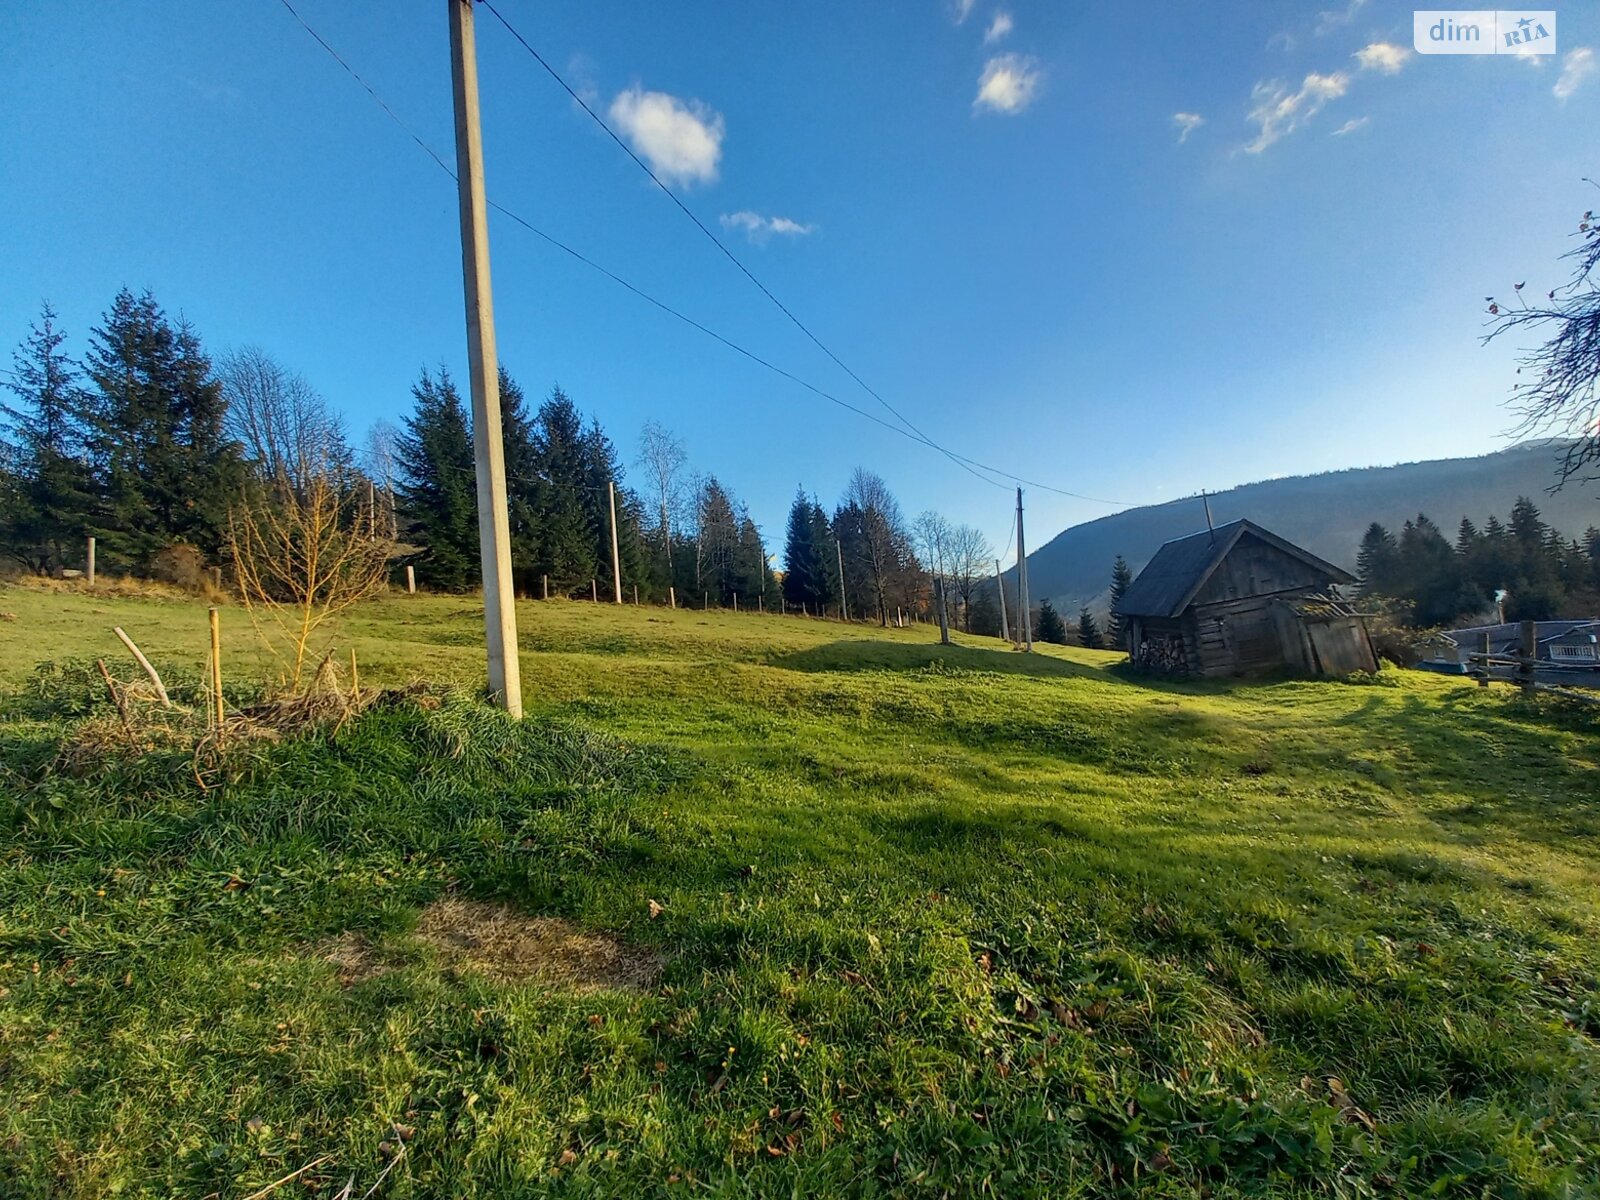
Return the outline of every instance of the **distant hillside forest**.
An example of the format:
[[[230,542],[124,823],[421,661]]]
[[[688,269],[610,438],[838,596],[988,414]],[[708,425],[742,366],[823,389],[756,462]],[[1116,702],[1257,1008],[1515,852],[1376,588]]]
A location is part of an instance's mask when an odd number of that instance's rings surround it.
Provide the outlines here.
[[[1362,540],[1356,561],[1364,592],[1371,600],[1390,599],[1418,626],[1444,625],[1475,618],[1514,620],[1593,616],[1600,612],[1600,529],[1590,525],[1580,538],[1565,539],[1543,520],[1539,509],[1528,497],[1518,497],[1505,523],[1491,515],[1480,530],[1469,517],[1461,517],[1453,544],[1424,513],[1405,522],[1398,536],[1378,522],[1372,522]]]
[[[192,324],[170,318],[152,295],[122,290],[75,359],[48,305],[14,354],[0,426],[0,554],[25,571],[48,576],[84,568],[87,537],[95,537],[98,569],[198,587],[218,571],[227,587],[239,570],[239,528],[297,555],[303,538],[361,539],[381,550],[393,577],[410,565],[421,587],[468,591],[480,582],[475,460],[470,409],[448,371],[423,369],[411,390],[409,412],[398,426],[379,420],[359,447],[310,383],[259,348],[245,347],[211,360]],[[999,632],[995,599],[979,596],[995,553],[981,533],[929,511],[909,521],[883,479],[859,467],[832,510],[802,491],[788,516],[780,573],[772,549],[742,503],[715,476],[694,472],[682,445],[665,427],[647,422],[637,444],[638,488],[623,486],[626,468],[610,436],[558,386],[536,407],[504,368],[499,374],[515,585],[520,594],[612,598],[612,486],[615,490],[616,547],[625,598],[685,605],[804,610],[874,620],[931,619],[938,575],[956,628]],[[272,585],[280,590],[303,585],[312,567]]]

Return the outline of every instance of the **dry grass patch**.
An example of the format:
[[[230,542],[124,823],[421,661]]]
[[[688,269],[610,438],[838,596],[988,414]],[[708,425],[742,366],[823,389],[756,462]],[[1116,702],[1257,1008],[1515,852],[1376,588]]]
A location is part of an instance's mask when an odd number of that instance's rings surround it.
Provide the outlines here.
[[[503,905],[447,897],[427,907],[416,930],[418,938],[439,952],[454,968],[478,972],[503,984],[535,980],[578,992],[623,988],[645,988],[657,980],[663,963],[657,954],[584,929],[563,918],[529,917]]]

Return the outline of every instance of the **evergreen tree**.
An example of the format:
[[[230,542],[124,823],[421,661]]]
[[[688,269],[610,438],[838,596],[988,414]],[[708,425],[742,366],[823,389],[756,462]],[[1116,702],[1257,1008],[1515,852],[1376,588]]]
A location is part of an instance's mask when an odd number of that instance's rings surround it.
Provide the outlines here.
[[[12,382],[8,386],[18,403],[0,405],[9,427],[3,473],[6,477],[5,500],[0,503],[0,548],[28,569],[44,575],[59,570],[82,554],[86,535],[95,530],[96,486],[87,457],[84,415],[86,400],[71,362],[62,349],[66,336],[55,326],[55,312],[46,304],[24,343],[15,351]]]
[[[538,569],[543,528],[539,506],[539,465],[535,443],[535,421],[528,408],[524,391],[502,365],[499,370],[499,386],[502,414],[502,436],[507,489],[513,581],[516,591],[523,595],[539,595],[540,582]]]
[[[1357,556],[1357,572],[1363,592],[1367,594],[1388,594],[1397,582],[1397,570],[1398,549],[1394,536],[1381,524],[1372,522],[1364,535]]]
[[[1120,649],[1126,646],[1127,637],[1125,620],[1118,611],[1121,601],[1133,579],[1132,573],[1123,556],[1118,555],[1114,561],[1110,587],[1110,599],[1109,638],[1112,649]]]
[[[739,523],[730,496],[714,477],[708,477],[701,490],[698,517],[700,560],[699,591],[694,598],[702,603],[708,601],[719,606],[729,606],[741,580],[739,556],[740,544]]]
[[[813,505],[802,489],[792,502],[788,518],[784,554],[783,599],[792,607],[804,606],[811,613],[819,611],[826,593],[827,577],[820,548],[816,539],[817,530],[813,518]]]
[[[589,493],[598,446],[583,428],[581,416],[571,400],[558,385],[538,411],[534,441],[539,480],[535,492],[542,525],[536,574],[548,574],[552,591],[588,594],[590,581],[598,577],[600,537],[605,529],[604,520],[596,520],[596,506]],[[605,560],[609,562],[609,541]]]
[[[1049,643],[1063,645],[1068,644],[1068,634],[1063,621],[1052,605],[1049,599],[1044,599],[1039,606],[1035,632],[1036,640]]]
[[[1103,648],[1102,637],[1099,626],[1091,611],[1086,605],[1080,609],[1077,632],[1078,644],[1086,648],[1097,649]]]
[[[213,555],[220,546],[228,505],[244,479],[238,448],[223,436],[224,397],[193,328],[182,322],[175,328],[149,292],[137,297],[123,288],[92,337],[85,368],[97,391],[92,403],[91,450],[101,472],[105,498],[106,541],[114,556],[141,566],[163,545],[186,541]]]
[[[823,507],[813,498],[811,505],[812,536],[821,560],[823,586],[816,599],[819,612],[830,607],[837,611],[840,607],[843,584],[839,571],[840,549],[832,526]]]
[[[475,458],[467,410],[446,370],[441,368],[436,378],[425,369],[412,389],[415,405],[396,444],[401,481],[399,493],[404,539],[423,549],[422,574],[427,585],[446,590],[463,590],[481,582],[476,504]]]

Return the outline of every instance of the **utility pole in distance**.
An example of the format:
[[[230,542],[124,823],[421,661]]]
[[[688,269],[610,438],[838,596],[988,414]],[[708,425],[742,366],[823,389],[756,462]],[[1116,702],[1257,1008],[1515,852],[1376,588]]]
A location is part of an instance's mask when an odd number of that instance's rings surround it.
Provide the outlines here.
[[[1002,575],[1000,561],[995,559],[996,580],[1003,639],[1009,642],[1011,639],[1006,610]]]
[[[1018,561],[1020,621],[1023,634],[1023,647],[1026,652],[1031,652],[1033,643],[1032,637],[1030,601],[1028,587],[1022,495],[1022,489],[1017,487],[1017,549]]]
[[[842,558],[842,542],[836,540],[836,549],[838,565],[840,576],[840,589],[842,620],[848,622],[849,618],[844,572]]]
[[[615,603],[619,605],[623,604],[623,592],[620,574],[620,561],[618,545],[618,532],[614,481],[608,481],[608,493],[610,509],[610,521],[611,549],[614,581]]]
[[[488,684],[492,699],[516,719],[522,716],[522,703],[511,560],[501,412],[493,315],[475,47],[473,0],[448,0],[449,14],[459,203],[476,471],[476,485],[487,648]]]

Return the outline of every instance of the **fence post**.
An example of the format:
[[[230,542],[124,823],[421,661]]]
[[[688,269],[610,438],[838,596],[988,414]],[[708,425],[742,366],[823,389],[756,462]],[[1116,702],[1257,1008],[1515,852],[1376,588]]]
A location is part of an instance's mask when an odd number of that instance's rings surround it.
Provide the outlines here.
[[[214,716],[219,742],[224,721],[224,706],[222,688],[222,674],[220,662],[220,625],[219,610],[212,606],[209,610],[209,623],[211,654],[211,680],[214,697]]]
[[[669,592],[669,608],[675,610],[676,606],[675,599],[675,588],[669,584],[668,594]]]
[[[592,602],[598,602],[597,586],[597,582],[593,577],[591,580],[591,598]]]
[[[92,535],[87,538],[86,575],[88,587],[94,587],[96,578],[96,538]]]
[[[734,592],[732,595],[732,608],[734,613],[738,613],[738,593]]]
[[[406,567],[406,582],[408,594],[414,594],[416,590],[414,566],[408,564]]]
[[[633,597],[633,602],[636,607],[639,603],[639,595],[638,584],[632,585]]]
[[[1532,694],[1535,686],[1535,663],[1537,652],[1537,624],[1531,620],[1523,620],[1520,625],[1521,656],[1518,666],[1518,682],[1526,694]]]
[[[549,600],[549,583],[547,574],[541,574],[541,589],[542,599]]]

